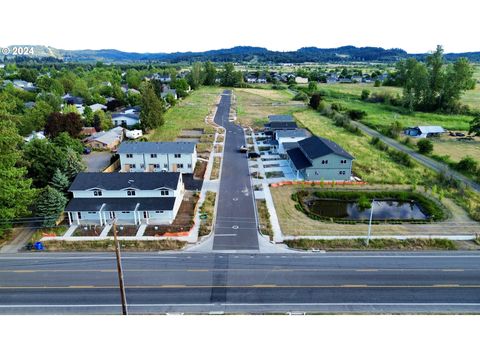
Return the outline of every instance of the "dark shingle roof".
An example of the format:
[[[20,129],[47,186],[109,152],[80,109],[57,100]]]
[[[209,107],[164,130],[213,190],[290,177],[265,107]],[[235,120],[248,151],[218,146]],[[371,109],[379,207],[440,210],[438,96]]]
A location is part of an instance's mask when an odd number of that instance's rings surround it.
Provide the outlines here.
[[[301,170],[306,168],[312,166],[312,163],[310,161],[303,153],[299,148],[294,148],[287,151],[288,157],[290,158],[294,165],[297,170]]]
[[[123,211],[132,211],[136,210],[141,211],[173,210],[175,201],[175,197],[143,198],[104,198],[99,197],[99,198],[72,198],[64,210],[68,212],[75,211]]]
[[[302,128],[298,128],[300,129],[290,130],[277,130],[276,133],[276,137],[277,139],[283,137],[283,138],[290,137],[307,137],[308,135],[308,131]]]
[[[65,208],[65,211],[100,211],[105,201],[101,198],[72,198]]]
[[[270,122],[293,122],[295,121],[292,115],[269,115],[268,118]]]
[[[123,142],[120,146],[118,152],[119,154],[126,153],[177,153],[190,154],[194,152],[195,148],[195,143],[191,142]]]
[[[283,149],[284,147],[285,151],[292,149],[297,148],[299,147],[298,142],[284,142],[283,145]]]
[[[104,173],[84,172],[78,174],[71,185],[68,191],[85,190],[96,188],[107,190],[119,190],[128,188],[132,188],[142,190],[152,190],[162,188],[176,189],[180,177],[180,173],[172,172],[154,172],[110,173]]]
[[[297,124],[294,122],[288,122],[290,121],[285,122],[281,122],[275,121],[276,122],[272,122],[265,124],[265,127],[272,129],[270,130],[285,129],[294,129],[298,128]]]
[[[308,158],[312,160],[332,153],[344,157],[351,159],[355,159],[339,145],[334,142],[327,139],[315,136],[313,136],[299,141],[299,145]]]

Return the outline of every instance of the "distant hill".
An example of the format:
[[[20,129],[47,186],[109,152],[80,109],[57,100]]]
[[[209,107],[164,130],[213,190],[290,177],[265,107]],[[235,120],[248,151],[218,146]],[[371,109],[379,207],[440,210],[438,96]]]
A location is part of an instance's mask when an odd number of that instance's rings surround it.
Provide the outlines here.
[[[156,61],[172,63],[201,61],[226,62],[261,62],[284,63],[325,62],[369,61],[390,62],[409,57],[415,57],[421,59],[425,58],[428,54],[409,54],[401,49],[385,49],[378,47],[364,47],[346,46],[335,48],[304,47],[294,51],[279,52],[259,47],[239,46],[228,49],[213,50],[202,52],[149,53],[125,52],[113,49],[91,50],[64,50],[46,46],[33,46],[35,57],[42,58],[54,58],[65,61],[78,62],[93,62],[97,61],[110,62],[127,62]],[[459,57],[466,57],[473,61],[480,61],[480,52],[471,52],[458,54],[446,54],[446,60],[453,60]],[[32,45],[21,45],[30,47]]]

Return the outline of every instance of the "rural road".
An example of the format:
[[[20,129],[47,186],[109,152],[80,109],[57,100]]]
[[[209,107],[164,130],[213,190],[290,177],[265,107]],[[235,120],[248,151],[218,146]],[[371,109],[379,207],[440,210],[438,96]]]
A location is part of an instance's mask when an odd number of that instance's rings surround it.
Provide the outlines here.
[[[463,175],[451,169],[446,165],[420,154],[415,151],[391,138],[390,138],[367,126],[359,122],[356,122],[357,126],[364,132],[373,137],[377,137],[390,146],[409,155],[417,161],[423,165],[437,172],[443,172],[448,175],[470,186],[474,191],[480,192],[480,184],[477,183]]]
[[[226,90],[223,93],[214,119],[215,123],[224,127],[226,131],[219,192],[217,199],[218,203],[214,234],[213,250],[259,250],[256,214],[247,160],[246,155],[239,152],[239,147],[245,144],[244,132],[240,126],[229,121],[229,116],[231,100],[231,91]]]
[[[170,313],[277,313],[296,312],[319,313],[480,313],[480,254],[472,252],[428,252],[406,253],[391,252],[314,254],[301,252],[290,254],[259,254],[205,253],[195,254],[173,253],[124,253],[123,260],[128,308],[131,314]],[[120,314],[119,294],[114,254],[110,253],[79,254],[37,253],[35,254],[0,255],[0,314]]]

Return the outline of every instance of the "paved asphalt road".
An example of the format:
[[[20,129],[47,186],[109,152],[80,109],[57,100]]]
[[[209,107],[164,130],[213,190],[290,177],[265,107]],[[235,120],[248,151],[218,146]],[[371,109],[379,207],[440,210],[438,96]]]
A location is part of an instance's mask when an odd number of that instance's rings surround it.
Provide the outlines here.
[[[235,254],[229,253],[201,254],[129,253],[123,255],[127,299],[130,313],[140,314],[174,312],[191,313],[277,313],[296,312],[321,313],[480,313],[480,254],[469,252],[386,253],[352,253]],[[45,253],[5,255],[0,256],[0,314],[116,314],[120,312],[118,287],[114,256],[110,253],[84,254],[66,254]]]
[[[461,174],[451,169],[446,165],[420,154],[406,146],[380,133],[361,123],[356,122],[360,129],[371,136],[380,138],[381,140],[397,150],[404,152],[408,154],[413,158],[428,168],[440,173],[443,172],[448,175],[460,181],[469,185],[473,189],[478,192],[480,192],[480,184],[475,182]]]
[[[245,140],[243,130],[240,126],[229,122],[229,116],[231,96],[231,91],[224,91],[216,113],[214,121],[226,129],[226,133],[221,175],[216,221],[214,231],[214,239],[213,250],[258,250],[258,242],[257,223],[250,177],[246,155],[239,152],[240,146],[245,145]]]

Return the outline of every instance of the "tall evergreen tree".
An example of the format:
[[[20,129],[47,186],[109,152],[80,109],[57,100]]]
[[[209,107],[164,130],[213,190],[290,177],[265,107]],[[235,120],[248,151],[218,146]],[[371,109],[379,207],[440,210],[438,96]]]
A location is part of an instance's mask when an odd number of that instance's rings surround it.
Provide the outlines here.
[[[50,183],[51,186],[57,190],[63,193],[65,193],[68,188],[70,184],[70,182],[68,178],[61,170],[57,168],[54,173],[52,179]]]
[[[61,192],[54,188],[47,185],[39,194],[35,204],[35,213],[36,217],[42,218],[42,226],[49,227],[54,226],[58,218],[64,210],[68,199],[64,196]]]
[[[140,115],[140,123],[143,129],[147,131],[163,125],[164,123],[164,119],[163,115],[164,109],[164,103],[155,93],[153,85],[149,83],[144,83],[141,88],[141,105],[142,107]]]

